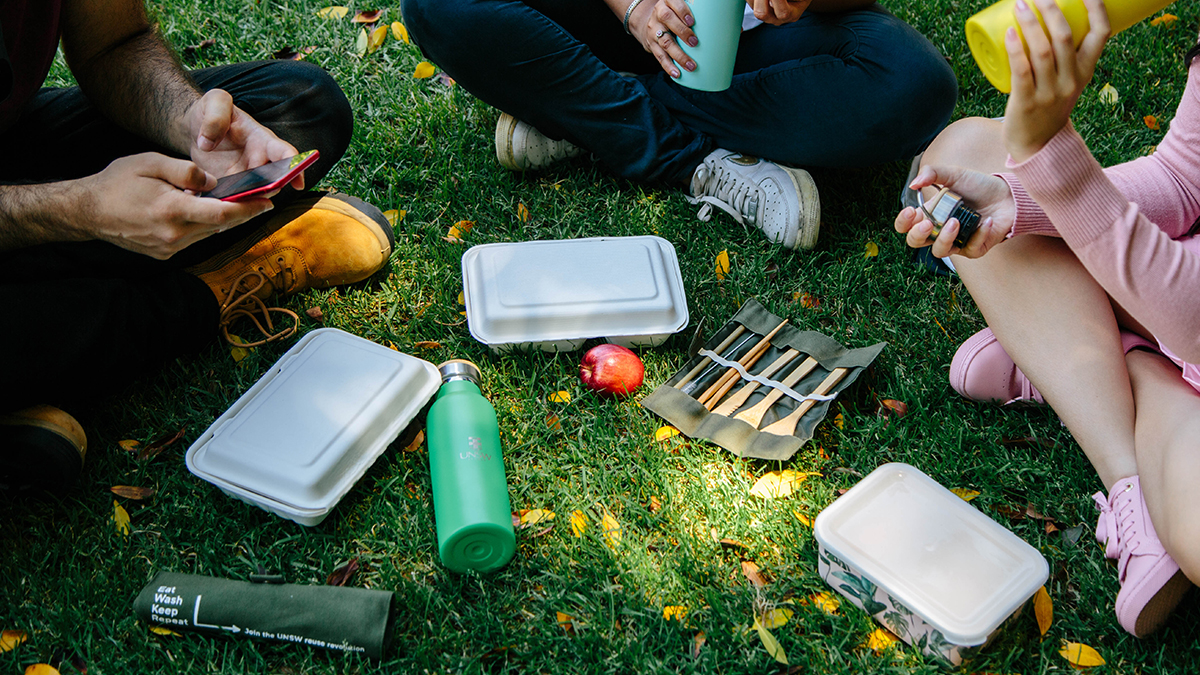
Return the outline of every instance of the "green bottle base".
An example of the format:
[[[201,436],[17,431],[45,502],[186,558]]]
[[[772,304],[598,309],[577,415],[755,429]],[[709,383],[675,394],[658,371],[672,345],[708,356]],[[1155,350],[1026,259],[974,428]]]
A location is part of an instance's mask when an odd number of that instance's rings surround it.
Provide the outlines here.
[[[514,557],[516,545],[513,530],[494,523],[477,523],[458,530],[439,547],[439,554],[444,565],[453,571],[463,573],[471,570],[483,573],[492,572],[504,566]]]

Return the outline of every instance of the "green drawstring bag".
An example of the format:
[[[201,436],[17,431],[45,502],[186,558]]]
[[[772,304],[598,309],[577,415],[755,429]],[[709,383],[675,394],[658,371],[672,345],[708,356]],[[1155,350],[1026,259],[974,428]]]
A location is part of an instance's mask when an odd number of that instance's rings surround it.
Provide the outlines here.
[[[334,650],[362,653],[373,659],[381,659],[389,632],[393,601],[393,592],[335,586],[256,583],[160,571],[134,600],[134,611],[143,621],[173,630],[232,635],[294,643]]]

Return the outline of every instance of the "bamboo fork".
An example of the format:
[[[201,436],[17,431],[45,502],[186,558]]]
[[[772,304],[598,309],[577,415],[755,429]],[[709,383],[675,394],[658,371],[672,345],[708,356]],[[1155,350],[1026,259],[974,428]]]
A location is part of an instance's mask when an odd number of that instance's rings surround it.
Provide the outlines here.
[[[810,399],[805,401],[790,414],[760,430],[777,435],[788,436],[794,435],[795,429],[800,420],[818,401]],[[818,395],[825,395],[843,379],[849,371],[847,368],[835,368],[820,384],[811,394]]]
[[[678,389],[682,389],[687,384],[704,368],[706,364],[717,365],[708,357],[706,357],[690,371],[678,382],[673,386]],[[746,330],[744,326],[739,325],[736,329],[713,350],[716,354],[722,354],[729,345]]]
[[[737,369],[729,367],[726,372],[696,400],[710,410],[715,403],[717,392],[725,390],[721,393],[727,392],[739,376]],[[788,323],[788,319],[784,319],[781,323],[765,336],[737,362],[744,368],[752,366],[762,355],[770,345],[770,340]]]
[[[740,407],[759,386],[758,382],[750,381],[734,394],[723,402],[713,412],[720,415],[728,416]],[[801,353],[795,349],[789,349],[757,375],[765,378],[769,377],[779,370]]]
[[[736,415],[734,419],[738,419],[746,422],[757,428],[769,408],[782,396],[783,392],[774,388],[767,396],[754,406]],[[783,386],[792,387],[804,377],[808,375],[818,364],[816,359],[809,357],[782,381]]]

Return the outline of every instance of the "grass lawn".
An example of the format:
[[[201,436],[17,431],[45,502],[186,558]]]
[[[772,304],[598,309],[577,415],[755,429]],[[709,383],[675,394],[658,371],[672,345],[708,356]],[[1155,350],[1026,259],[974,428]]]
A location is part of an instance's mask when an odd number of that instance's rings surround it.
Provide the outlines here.
[[[367,57],[356,56],[357,24],[315,16],[324,3],[295,0],[153,0],[152,9],[166,38],[179,50],[216,40],[183,56],[189,68],[268,57],[284,48],[317,47],[304,58],[329,70],[344,87],[358,117],[351,150],[324,184],[403,212],[391,277],[378,288],[314,291],[286,301],[292,309],[322,308],[325,326],[337,327],[432,361],[468,357],[483,367],[485,392],[498,410],[513,509],[550,509],[558,514],[550,533],[521,530],[516,560],[490,578],[449,574],[437,559],[426,450],[393,445],[322,524],[308,529],[232,499],[185,470],[184,450],[292,344],[255,349],[239,363],[219,344],[99,402],[83,419],[90,445],[86,473],[69,498],[48,502],[0,501],[0,628],[26,631],[28,642],[0,656],[0,673],[21,673],[30,663],[61,662],[61,672],[116,673],[530,673],[783,672],[748,625],[772,607],[795,610],[789,622],[772,631],[800,673],[939,673],[940,666],[910,648],[866,648],[874,623],[850,603],[829,615],[805,599],[828,589],[817,574],[817,545],[794,511],[814,515],[878,464],[909,461],[946,486],[980,491],[973,504],[1041,551],[1050,563],[1054,622],[1043,639],[1029,611],[960,672],[1037,674],[1072,669],[1057,652],[1063,639],[1092,645],[1108,662],[1093,673],[1194,673],[1200,670],[1200,607],[1193,592],[1161,633],[1138,641],[1119,628],[1112,611],[1118,576],[1094,540],[1092,493],[1103,488],[1070,435],[1049,409],[1005,410],[960,399],[945,376],[956,346],[985,325],[961,283],[920,271],[891,227],[906,166],[815,172],[824,211],[820,245],[807,254],[784,251],[722,216],[701,224],[679,190],[618,181],[582,158],[538,176],[509,173],[495,162],[491,136],[498,113],[451,83],[412,77],[422,55],[393,36]],[[459,312],[460,258],[467,247],[441,238],[459,220],[475,221],[465,245],[534,239],[656,234],[674,243],[680,258],[692,321],[718,327],[750,296],[803,329],[820,331],[853,348],[888,341],[874,368],[836,403],[812,442],[787,463],[741,460],[711,443],[653,438],[662,421],[636,403],[686,362],[689,332],[644,353],[648,386],[629,401],[607,401],[583,392],[576,374],[580,353],[494,355],[470,336]],[[241,639],[156,635],[132,613],[133,597],[159,569],[243,579],[261,564],[299,584],[321,584],[334,569],[356,557],[364,566],[350,585],[395,591],[398,611],[390,648],[382,662],[294,645]],[[1185,83],[1182,55],[1195,41],[1200,5],[1180,2],[1174,24],[1140,24],[1113,39],[1073,119],[1103,163],[1144,155],[1163,137]],[[985,1],[883,2],[929,37],[950,60],[961,82],[957,116],[1002,114],[1005,99],[988,85],[969,57],[961,25]],[[788,498],[763,501],[748,492],[764,472],[787,469],[819,472]],[[113,527],[113,485],[153,486],[158,494],[142,501],[117,498],[133,520],[128,537]],[[140,461],[117,444],[125,439],[149,441],[185,426],[183,439],[152,460]],[[1033,518],[1007,519],[1002,510],[1028,504],[1066,529],[1083,526],[1077,542]],[[607,547],[594,517],[606,510],[624,527],[620,546]],[[892,420],[875,414],[880,398],[907,402],[908,416]],[[575,509],[592,514],[592,526],[576,538],[568,520]],[[754,561],[769,580],[759,589],[742,574],[742,560]],[[725,280],[714,276],[714,258],[725,249],[733,263]],[[1120,92],[1117,104],[1100,102],[1097,91],[1108,82]],[[687,607],[684,620],[664,619],[666,606]],[[573,394],[568,404],[547,401],[559,389]],[[820,300],[814,308],[793,300],[801,292]],[[722,547],[720,538],[737,539],[745,548]],[[571,632],[559,624],[559,612],[571,616]],[[384,21],[403,20],[392,6]]]

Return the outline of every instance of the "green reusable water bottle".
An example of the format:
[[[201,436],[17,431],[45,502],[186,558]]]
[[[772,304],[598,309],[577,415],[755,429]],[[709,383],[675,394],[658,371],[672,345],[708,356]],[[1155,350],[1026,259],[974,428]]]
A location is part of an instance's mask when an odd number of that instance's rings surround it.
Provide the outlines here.
[[[426,425],[435,516],[440,558],[445,566],[455,572],[491,572],[507,564],[515,554],[516,543],[495,410],[479,389],[480,369],[471,362],[455,359],[439,365],[442,384],[427,417]]]

